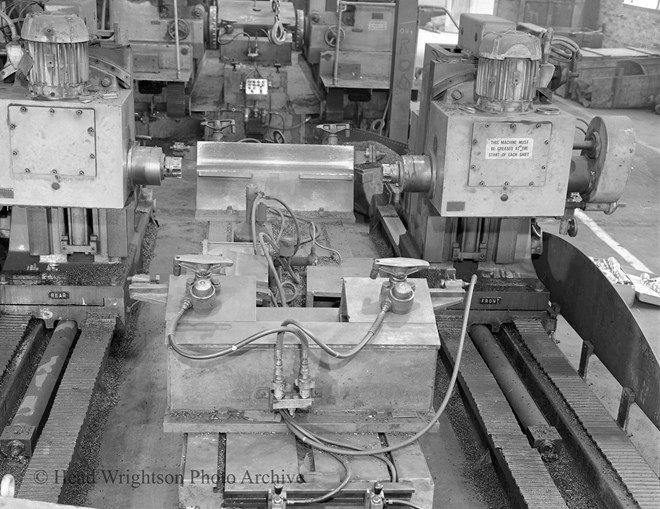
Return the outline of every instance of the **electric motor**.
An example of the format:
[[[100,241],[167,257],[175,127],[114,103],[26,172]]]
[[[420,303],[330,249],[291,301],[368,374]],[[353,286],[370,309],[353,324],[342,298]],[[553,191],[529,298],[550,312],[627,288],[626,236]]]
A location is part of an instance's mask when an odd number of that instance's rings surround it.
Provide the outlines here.
[[[475,92],[478,108],[483,111],[492,112],[523,112],[530,111],[539,81],[539,72],[541,56],[541,45],[539,39],[529,34],[509,31],[501,33],[489,33],[485,34],[478,50],[478,65]]]
[[[34,95],[54,100],[59,99],[76,98],[82,93],[89,78],[89,57],[88,53],[89,33],[84,21],[80,17],[71,14],[39,13],[27,14],[20,36],[28,42],[28,50],[34,63],[29,74],[30,91]]]

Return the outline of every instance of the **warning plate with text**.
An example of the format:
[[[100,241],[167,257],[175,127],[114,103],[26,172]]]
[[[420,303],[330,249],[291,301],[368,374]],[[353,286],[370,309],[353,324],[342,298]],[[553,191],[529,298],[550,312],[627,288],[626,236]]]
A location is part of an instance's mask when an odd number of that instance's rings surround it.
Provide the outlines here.
[[[534,138],[488,138],[485,151],[485,159],[532,159]]]

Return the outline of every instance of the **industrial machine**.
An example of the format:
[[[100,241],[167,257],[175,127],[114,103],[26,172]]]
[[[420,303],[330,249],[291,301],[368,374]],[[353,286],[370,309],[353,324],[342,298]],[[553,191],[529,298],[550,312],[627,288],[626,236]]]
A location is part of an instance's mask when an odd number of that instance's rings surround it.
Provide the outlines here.
[[[571,463],[574,450],[587,450],[577,467],[592,477],[601,507],[654,507],[660,495],[658,480],[622,429],[632,399],[660,427],[660,367],[634,317],[588,259],[555,236],[542,233],[536,218],[560,217],[560,232],[576,235],[575,210],[614,212],[631,170],[636,138],[627,117],[594,118],[579,136],[575,118],[550,104],[552,33],[524,34],[505,20],[483,15],[462,15],[458,50],[431,45],[426,50],[419,110],[412,115],[408,154],[380,168],[380,192],[363,177],[358,196],[372,196],[373,225],[354,222],[355,150],[353,146],[280,143],[301,138],[306,116],[291,103],[293,76],[298,73],[293,32],[330,45],[335,26],[335,48],[324,53],[316,42],[304,50],[332,62],[334,71],[361,73],[340,49],[358,45],[364,29],[380,33],[391,29],[390,5],[379,2],[337,2],[336,18],[324,18],[333,6],[311,2],[319,17],[303,31],[291,4],[276,1],[220,2],[209,9],[209,31],[218,45],[217,74],[223,85],[221,107],[205,120],[206,140],[196,144],[196,219],[210,222],[200,253],[191,245],[173,255],[172,273],[166,282],[147,275],[130,276],[153,205],[142,185],[156,185],[175,163],[166,163],[161,150],[136,144],[133,117],[130,56],[123,46],[91,45],[82,19],[73,13],[27,14],[20,37],[15,29],[6,51],[17,81],[0,95],[0,109],[9,121],[0,125],[0,227],[10,239],[0,278],[0,326],[27,332],[31,315],[56,328],[40,365],[54,366],[42,382],[51,391],[63,376],[47,425],[42,418],[48,405],[31,399],[39,383],[30,384],[17,414],[0,435],[0,452],[11,457],[32,456],[20,496],[59,499],[61,485],[37,482],[40,464],[64,472],[72,463],[77,437],[117,320],[125,313],[127,289],[132,300],[164,303],[167,392],[164,431],[181,436],[183,447],[176,481],[180,506],[284,509],[290,506],[367,509],[397,506],[429,509],[443,504],[434,497],[434,479],[418,440],[437,429],[456,385],[516,507],[576,507],[567,476],[548,466],[567,448],[562,465]],[[589,355],[595,352],[621,383],[623,392],[619,423],[614,421],[583,380]],[[579,375],[572,369],[551,338],[559,310],[586,342]],[[372,241],[377,222],[395,257]],[[278,143],[234,142],[240,135]],[[75,269],[82,267],[98,277],[91,283]],[[179,21],[174,21],[174,43],[182,44]],[[71,412],[74,431],[60,424]],[[48,448],[39,448],[38,435],[48,436]],[[325,125],[335,141],[340,126]],[[598,318],[589,324],[578,311]]]
[[[29,71],[27,87],[13,86],[5,86],[0,104],[8,120],[2,129],[2,205],[11,209],[10,255],[5,268],[13,266],[12,253],[32,256],[31,261],[61,263],[76,255],[87,255],[97,262],[121,261],[129,256],[129,247],[142,197],[142,185],[159,185],[165,173],[165,158],[160,148],[140,146],[135,137],[132,91],[129,70],[129,55],[126,48],[90,47],[88,31],[82,19],[72,14],[29,14],[23,25],[21,36],[23,47],[17,40],[7,44],[11,62],[18,69],[24,69],[27,60]],[[44,148],[50,147],[57,152],[55,156]]]
[[[166,172],[166,158],[160,148],[139,145],[135,132],[130,50],[112,40],[92,45],[87,23],[95,30],[94,16],[85,16],[85,3],[73,7],[53,2],[50,12],[28,12],[22,20],[2,13],[2,19],[12,34],[4,46],[7,57],[2,69],[9,82],[0,84],[0,114],[5,120],[0,128],[0,237],[3,247],[0,259],[0,328],[2,339],[0,374],[3,383],[0,451],[11,458],[40,456],[34,448],[40,435],[49,443],[57,442],[55,454],[68,466],[73,453],[71,445],[51,438],[64,423],[76,437],[82,426],[116,326],[125,327],[128,310],[126,284],[141,262],[142,244],[154,210],[154,200],[145,185],[159,185]],[[47,337],[51,336],[37,372],[21,402],[21,386]],[[10,423],[10,410],[20,403],[20,409]],[[75,368],[63,373],[68,358]],[[45,330],[56,328],[52,335]]]
[[[370,2],[340,0],[336,2],[327,2],[323,0],[309,0],[307,4],[303,53],[316,78],[326,93],[326,119],[332,121],[352,119],[355,126],[367,128],[383,118],[388,97],[395,26],[395,3],[390,1]],[[379,123],[373,126],[381,130]]]
[[[414,118],[410,145],[415,155],[404,156],[400,162],[382,169],[386,191],[408,229],[396,242],[401,252],[419,256],[432,262],[452,265],[466,261],[477,262],[480,267],[530,261],[532,254],[541,254],[542,245],[533,221],[540,217],[561,217],[561,233],[576,234],[573,213],[577,209],[614,213],[631,169],[635,142],[631,121],[625,117],[595,118],[587,127],[584,139],[576,139],[576,119],[551,104],[537,102],[537,90],[547,87],[555,70],[548,62],[549,43],[527,33],[516,32],[510,22],[486,15],[462,15],[459,39],[460,54],[430,44],[425,55],[425,79],[418,115]]]
[[[208,11],[204,2],[152,1],[106,0],[103,4],[101,16],[101,28],[115,32],[115,39],[119,44],[132,46],[133,79],[137,82],[139,91],[150,96],[161,94],[166,89],[167,114],[176,118],[187,114],[191,88],[207,46]],[[109,10],[108,25],[106,26],[106,5]]]
[[[193,110],[205,114],[205,140],[216,140],[223,136],[232,141],[249,138],[279,143],[299,143],[304,139],[305,125],[311,115],[318,115],[320,101],[305,73],[298,51],[302,43],[304,17],[302,11],[294,9],[294,3],[276,0],[248,2],[237,0],[222,0],[211,11],[212,40],[216,49],[208,53],[193,95]]]

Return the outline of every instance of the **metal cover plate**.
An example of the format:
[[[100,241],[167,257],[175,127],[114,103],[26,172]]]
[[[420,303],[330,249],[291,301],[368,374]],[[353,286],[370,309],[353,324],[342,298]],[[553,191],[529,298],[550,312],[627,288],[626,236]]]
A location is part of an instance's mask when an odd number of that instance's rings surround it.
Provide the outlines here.
[[[470,159],[469,186],[501,187],[544,186],[546,182],[552,126],[551,122],[475,122],[473,129],[472,147]]]
[[[66,108],[47,105],[41,106],[29,106],[10,105],[8,109],[8,119],[10,127],[10,146],[12,154],[12,171],[16,173],[37,175],[52,174],[71,176],[96,176],[96,161],[95,110],[90,108]],[[49,139],[50,146],[57,147],[55,154],[45,149],[43,140]]]

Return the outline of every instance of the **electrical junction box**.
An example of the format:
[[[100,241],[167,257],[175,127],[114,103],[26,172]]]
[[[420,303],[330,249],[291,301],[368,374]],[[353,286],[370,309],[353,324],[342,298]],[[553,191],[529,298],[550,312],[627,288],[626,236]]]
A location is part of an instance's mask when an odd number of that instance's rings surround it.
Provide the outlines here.
[[[562,216],[564,212],[571,164],[575,120],[572,116],[555,108],[539,108],[529,113],[489,114],[468,106],[433,103],[429,116],[425,153],[430,156],[434,172],[435,185],[430,199],[442,217],[545,217]]]
[[[510,20],[487,14],[461,14],[459,23],[460,25],[458,41],[458,47],[463,49],[469,53],[476,54],[481,43],[484,35],[488,33],[499,33],[516,30],[516,24]]]

